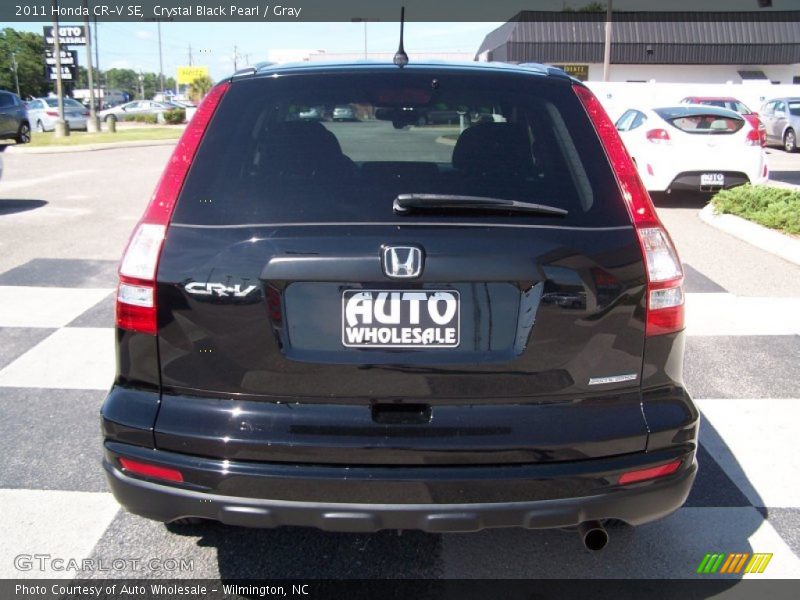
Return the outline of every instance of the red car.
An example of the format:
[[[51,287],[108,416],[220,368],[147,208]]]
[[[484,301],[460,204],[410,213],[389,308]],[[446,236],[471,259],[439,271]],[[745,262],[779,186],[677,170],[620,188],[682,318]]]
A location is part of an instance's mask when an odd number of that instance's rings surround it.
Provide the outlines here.
[[[743,103],[737,99],[732,97],[689,96],[681,100],[681,103],[709,105],[732,110],[742,115],[759,134],[762,147],[766,146],[766,127],[761,121],[758,114],[750,109]]]

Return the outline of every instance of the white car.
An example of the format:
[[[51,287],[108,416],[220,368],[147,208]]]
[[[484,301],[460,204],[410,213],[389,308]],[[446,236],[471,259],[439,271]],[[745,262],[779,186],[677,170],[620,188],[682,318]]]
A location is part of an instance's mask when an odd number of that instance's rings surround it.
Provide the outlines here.
[[[689,190],[711,192],[748,183],[763,183],[768,177],[768,170],[758,131],[735,111],[704,105],[681,105],[648,109],[629,108],[616,122],[616,126],[649,192],[669,192],[673,190]]]

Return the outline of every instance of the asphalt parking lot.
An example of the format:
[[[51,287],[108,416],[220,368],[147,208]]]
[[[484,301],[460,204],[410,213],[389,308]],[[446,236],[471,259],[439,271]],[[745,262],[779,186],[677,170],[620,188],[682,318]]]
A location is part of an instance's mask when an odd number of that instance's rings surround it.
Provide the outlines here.
[[[800,268],[706,225],[696,216],[704,201],[691,195],[659,197],[658,208],[675,241],[687,271],[687,346],[685,372],[687,384],[703,414],[698,480],[686,506],[670,517],[635,530],[626,527],[612,528],[610,546],[596,555],[584,550],[575,533],[556,531],[496,530],[470,534],[431,535],[418,532],[363,534],[328,533],[309,529],[248,530],[216,525],[179,528],[146,521],[120,510],[107,488],[100,465],[101,443],[97,413],[113,375],[113,297],[116,263],[170,153],[171,145],[57,154],[6,153],[0,192],[0,412],[0,507],[0,578],[62,576],[368,578],[690,578],[706,552],[760,552],[774,555],[763,577],[800,578],[800,460],[796,448],[796,423],[800,417]],[[15,569],[14,556],[24,553],[79,559],[103,559],[107,568],[113,559],[140,559],[139,568],[95,569],[83,573]],[[800,185],[800,156],[769,150],[772,178]],[[193,569],[167,573],[147,562],[152,558],[192,559]]]

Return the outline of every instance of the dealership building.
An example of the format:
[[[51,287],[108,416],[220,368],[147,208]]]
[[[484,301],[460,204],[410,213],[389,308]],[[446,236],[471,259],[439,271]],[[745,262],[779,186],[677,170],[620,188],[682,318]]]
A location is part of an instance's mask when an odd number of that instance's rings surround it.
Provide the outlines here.
[[[695,13],[677,12],[643,13],[614,11],[612,18],[611,64],[609,81],[684,83],[749,83],[800,84],[800,11],[733,13]],[[498,61],[514,63],[537,62],[559,66],[580,80],[602,81],[606,13],[563,13],[524,11],[486,36],[475,58],[480,61]]]

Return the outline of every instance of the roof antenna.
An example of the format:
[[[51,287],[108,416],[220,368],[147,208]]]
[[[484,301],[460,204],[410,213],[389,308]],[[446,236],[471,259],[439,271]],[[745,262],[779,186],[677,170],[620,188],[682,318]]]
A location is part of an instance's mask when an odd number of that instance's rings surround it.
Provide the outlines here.
[[[404,31],[404,16],[405,6],[401,7],[400,32],[400,40],[399,47],[393,59],[394,64],[400,68],[402,68],[408,64],[409,59],[404,49],[403,41]]]

